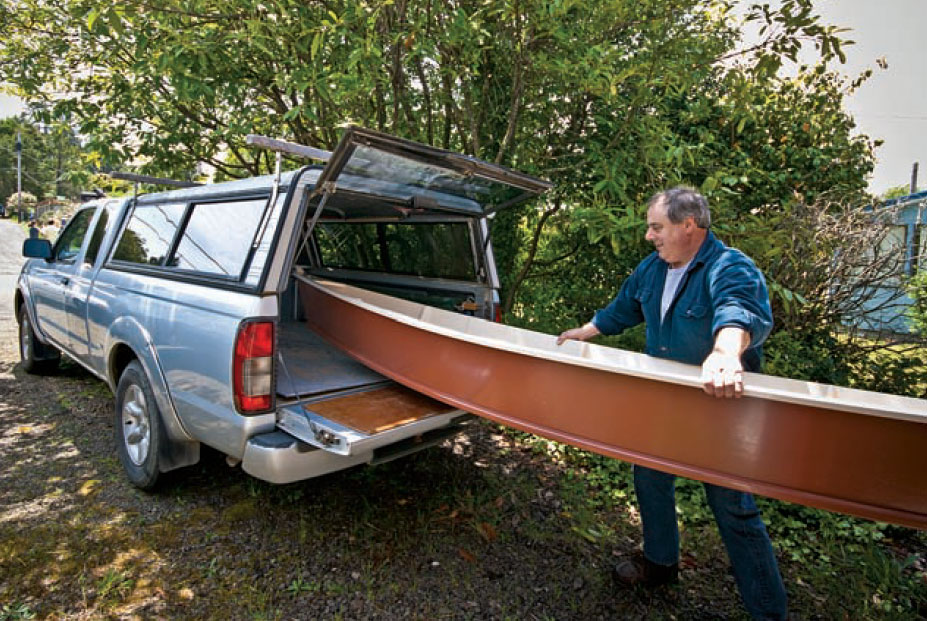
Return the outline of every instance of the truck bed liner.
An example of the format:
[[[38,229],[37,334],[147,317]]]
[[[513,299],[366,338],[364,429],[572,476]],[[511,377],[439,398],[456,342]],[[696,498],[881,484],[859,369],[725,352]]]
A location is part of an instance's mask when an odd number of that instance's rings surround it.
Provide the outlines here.
[[[391,384],[392,380],[367,367],[331,345],[308,327],[305,322],[285,321],[280,323],[278,337],[278,352],[282,362],[277,379],[277,395],[282,398],[301,398],[331,392],[362,388],[379,384]]]

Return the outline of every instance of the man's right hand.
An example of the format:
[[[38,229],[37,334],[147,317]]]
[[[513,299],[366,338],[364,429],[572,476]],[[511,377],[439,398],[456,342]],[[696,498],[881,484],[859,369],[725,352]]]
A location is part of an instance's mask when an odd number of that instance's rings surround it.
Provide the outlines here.
[[[581,327],[568,330],[560,334],[557,338],[557,345],[561,345],[565,340],[577,340],[584,341],[600,334],[601,333],[591,321]]]

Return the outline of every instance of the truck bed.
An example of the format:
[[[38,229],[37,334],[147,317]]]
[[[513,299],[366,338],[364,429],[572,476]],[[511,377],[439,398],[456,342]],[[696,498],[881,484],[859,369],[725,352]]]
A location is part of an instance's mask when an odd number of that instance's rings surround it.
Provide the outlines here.
[[[379,434],[417,421],[452,412],[454,408],[405,387],[363,365],[330,344],[317,334],[304,322],[280,322],[277,346],[281,360],[277,383],[277,398],[296,401],[304,414],[294,417],[285,413],[279,424],[293,435],[311,443],[315,436],[312,427],[303,429],[305,421],[312,419],[317,428],[323,428],[335,435],[341,426],[368,436]]]
[[[348,356],[313,332],[305,322],[285,321],[279,324],[278,349],[281,360],[277,382],[277,396],[282,399],[304,399],[331,393],[390,385],[392,381]]]

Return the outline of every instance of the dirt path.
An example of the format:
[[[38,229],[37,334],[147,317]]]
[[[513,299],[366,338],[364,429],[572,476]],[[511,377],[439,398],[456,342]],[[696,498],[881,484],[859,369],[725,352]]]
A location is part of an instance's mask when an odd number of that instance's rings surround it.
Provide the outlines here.
[[[8,219],[0,219],[0,341],[6,342],[15,335],[15,321],[13,321],[13,295],[17,279],[23,260],[21,256],[22,241],[26,236],[22,228],[16,223]]]

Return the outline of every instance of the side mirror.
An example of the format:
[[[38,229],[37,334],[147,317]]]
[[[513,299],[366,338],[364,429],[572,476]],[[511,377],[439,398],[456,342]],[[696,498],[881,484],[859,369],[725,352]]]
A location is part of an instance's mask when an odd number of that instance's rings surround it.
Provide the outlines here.
[[[22,256],[29,258],[39,258],[49,260],[52,255],[52,246],[49,240],[37,238],[30,238],[23,241]]]

